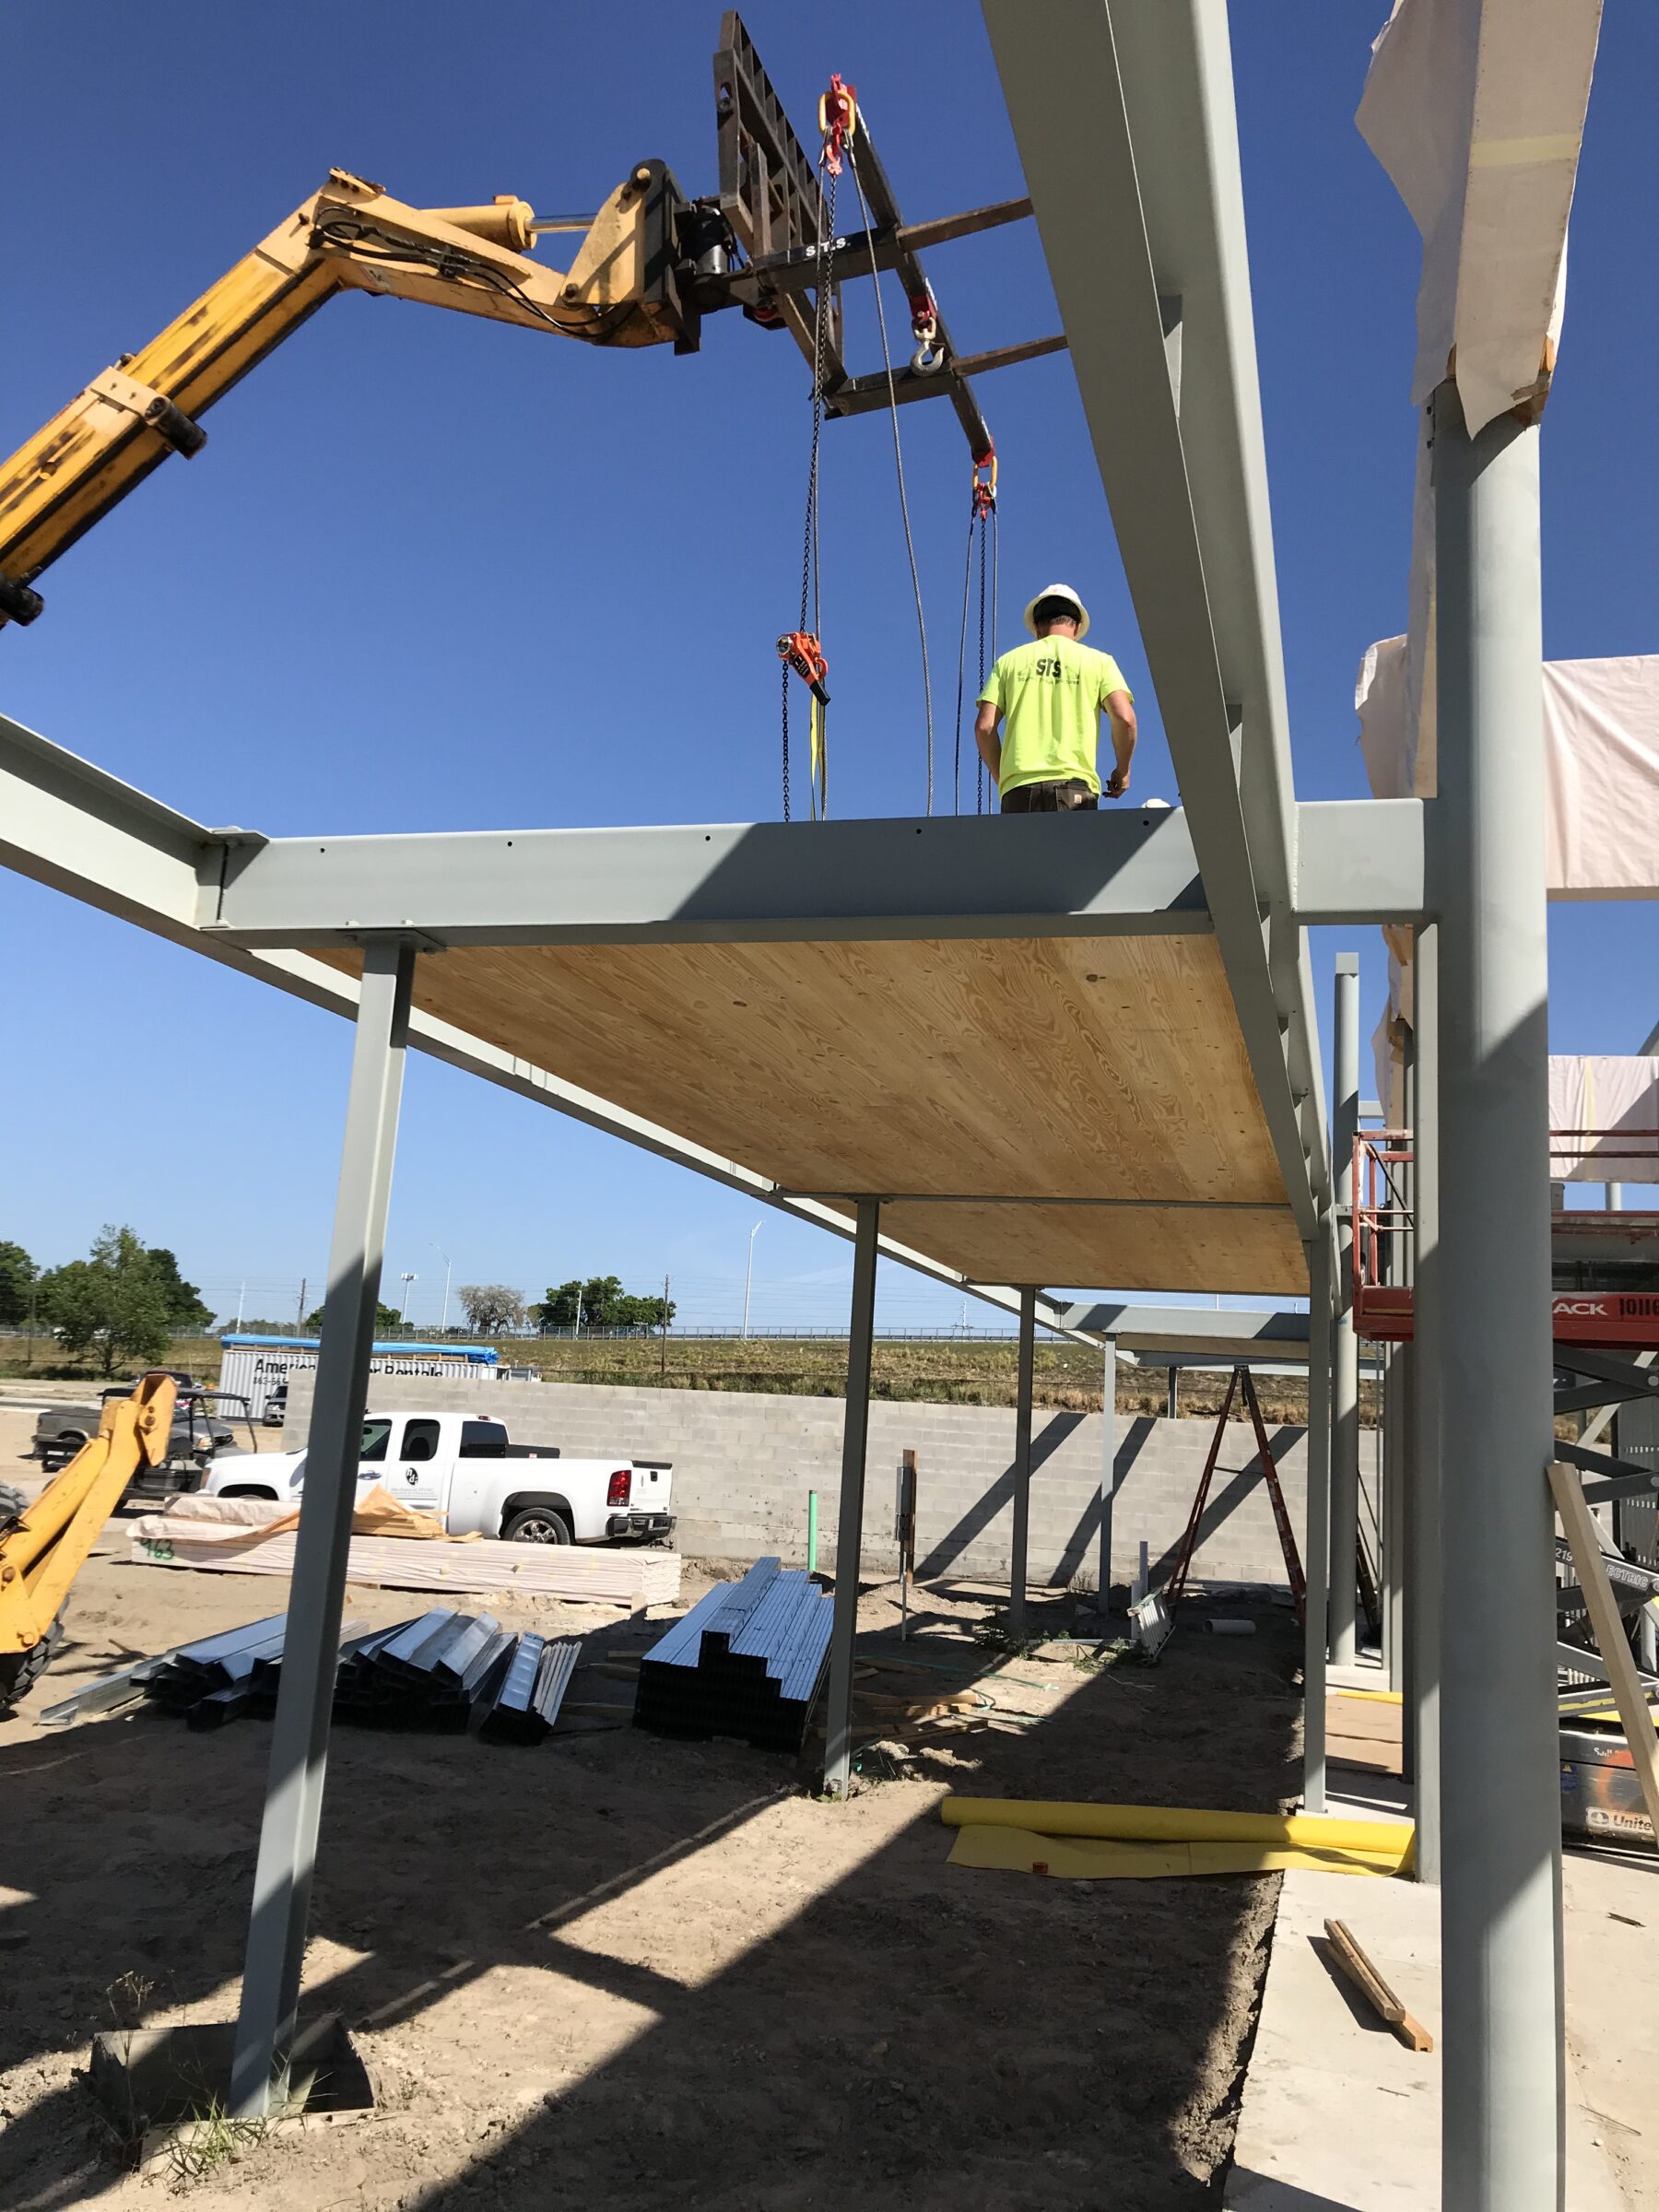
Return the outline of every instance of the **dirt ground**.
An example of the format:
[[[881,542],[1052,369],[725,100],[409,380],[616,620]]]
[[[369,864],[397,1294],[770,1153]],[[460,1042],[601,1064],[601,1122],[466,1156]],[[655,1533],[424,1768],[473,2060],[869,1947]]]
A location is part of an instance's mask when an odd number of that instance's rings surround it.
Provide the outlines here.
[[[888,1722],[846,1806],[813,1801],[809,1764],[731,1744],[665,1741],[618,1724],[520,1750],[447,1736],[336,1731],[331,1753],[304,2006],[343,2014],[378,2086],[378,2109],[359,2122],[281,2126],[194,2180],[163,2162],[136,2173],[97,2114],[83,2078],[90,2035],[128,2018],[137,1992],[149,2023],[230,2018],[246,1919],[269,1734],[256,1720],[202,1735],[153,1710],[43,1731],[29,1714],[113,1664],[278,1609],[282,1585],[128,1563],[119,1520],[78,1581],[65,1656],[0,1735],[0,2207],[29,2212],[88,2204],[129,2212],[174,2194],[264,2212],[658,2207],[669,2200],[735,2212],[862,2204],[910,2211],[1205,2206],[1228,2152],[1277,1878],[1089,1885],[950,1868],[937,1803],[947,1791],[1277,1807],[1297,1788],[1296,1635],[1288,1615],[1265,1606],[1248,1641],[1183,1630],[1158,1667],[1084,1671],[1068,1645],[1013,1657],[976,1641],[995,1593],[957,1584],[922,1592],[904,1655],[925,1668],[865,1679],[900,1696],[971,1687],[983,1704],[946,1727]],[[502,1618],[586,1638],[595,1654],[639,1650],[658,1630],[615,1609],[541,1604]],[[899,1654],[892,1588],[860,1605],[865,1654]],[[353,1589],[347,1617],[382,1623],[420,1609],[407,1594]],[[571,1698],[629,1707],[626,1678],[584,1674]],[[1045,1635],[1072,1627],[1069,1598],[1033,1607]]]

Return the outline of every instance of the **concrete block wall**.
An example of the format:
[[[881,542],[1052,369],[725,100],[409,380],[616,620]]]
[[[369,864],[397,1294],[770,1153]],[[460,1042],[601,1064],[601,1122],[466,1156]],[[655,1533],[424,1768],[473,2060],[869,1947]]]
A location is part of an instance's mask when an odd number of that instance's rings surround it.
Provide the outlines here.
[[[821,1565],[832,1566],[839,1496],[843,1405],[837,1399],[573,1384],[402,1378],[371,1405],[416,1410],[463,1410],[505,1419],[515,1440],[556,1444],[570,1456],[622,1456],[672,1460],[677,1547],[688,1555],[744,1559],[776,1552],[790,1565],[804,1562],[808,1490],[818,1491]],[[927,1577],[1003,1578],[1009,1566],[1014,1414],[1011,1409],[877,1401],[872,1406],[862,1556],[869,1571],[895,1571],[894,1488],[902,1449],[918,1453],[917,1570]],[[1039,1410],[1034,1420],[1029,1560],[1031,1583],[1094,1584],[1098,1563],[1102,1417]],[[1214,1421],[1122,1417],[1118,1422],[1112,1579],[1129,1582],[1144,1538],[1154,1566],[1170,1560],[1183,1531],[1214,1431]],[[1250,1428],[1229,1425],[1193,1570],[1202,1579],[1285,1585],[1288,1579]],[[1300,1426],[1268,1428],[1298,1544],[1304,1542],[1306,1433]],[[287,1438],[297,1447],[310,1420],[313,1377],[306,1372],[291,1378]]]

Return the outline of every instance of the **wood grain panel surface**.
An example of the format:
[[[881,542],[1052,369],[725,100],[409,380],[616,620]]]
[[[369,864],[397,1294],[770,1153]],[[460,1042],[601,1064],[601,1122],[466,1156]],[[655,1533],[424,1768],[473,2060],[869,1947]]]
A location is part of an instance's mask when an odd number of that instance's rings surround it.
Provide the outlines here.
[[[1288,1208],[1258,1213],[1221,1208],[1100,1208],[1034,1204],[1019,1206],[931,1205],[924,1202],[883,1207],[883,1232],[979,1280],[1129,1291],[1175,1290],[1305,1296],[1308,1288],[1305,1257]]]
[[[1195,934],[1135,937],[464,947],[420,957],[414,996],[421,1009],[786,1185],[803,1192],[1284,1200],[1284,1192],[1213,937]],[[932,1208],[926,1238],[891,1222],[892,1233],[989,1280],[1028,1280],[1120,1288],[1281,1289],[1302,1278],[1302,1258],[1288,1215],[1112,1212],[1105,1223],[1060,1206],[1029,1218],[1017,1248],[1006,1208]],[[350,952],[320,955],[350,971],[361,964]],[[1026,1256],[992,1261],[989,1247]],[[971,1248],[986,1265],[953,1258]]]

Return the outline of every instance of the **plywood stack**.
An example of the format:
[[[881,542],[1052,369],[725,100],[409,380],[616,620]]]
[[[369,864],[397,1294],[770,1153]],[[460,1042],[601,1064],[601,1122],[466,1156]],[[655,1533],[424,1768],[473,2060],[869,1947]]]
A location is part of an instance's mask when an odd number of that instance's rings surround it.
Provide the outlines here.
[[[487,1540],[421,1541],[355,1535],[350,1542],[347,1579],[351,1583],[421,1591],[549,1595],[574,1602],[622,1604],[635,1608],[675,1600],[680,1590],[682,1561],[678,1553],[653,1547],[532,1545]],[[132,1525],[131,1557],[140,1563],[289,1578],[293,1570],[297,1533],[291,1527],[269,1534],[249,1517],[247,1500],[226,1501],[242,1510],[237,1520],[221,1523],[202,1516],[200,1500],[190,1516],[162,1513],[143,1516]],[[260,1509],[273,1518],[288,1516],[292,1510],[278,1503]]]

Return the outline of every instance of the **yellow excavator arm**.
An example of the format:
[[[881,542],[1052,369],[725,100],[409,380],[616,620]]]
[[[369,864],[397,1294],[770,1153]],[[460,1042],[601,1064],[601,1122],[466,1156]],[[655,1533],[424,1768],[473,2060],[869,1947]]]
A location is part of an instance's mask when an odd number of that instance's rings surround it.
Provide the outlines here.
[[[167,1374],[149,1374],[141,1380],[132,1396],[105,1402],[98,1433],[18,1518],[0,1521],[0,1712],[28,1688],[51,1659],[55,1622],[76,1575],[139,1467],[161,1464],[168,1455],[177,1387]]]
[[[529,204],[509,194],[486,206],[419,209],[345,171],[332,171],[326,183],[147,345],[100,375],[0,467],[0,620],[32,621],[42,605],[32,580],[171,453],[194,453],[206,441],[198,418],[334,294],[351,288],[427,302],[601,345],[696,344],[696,312],[677,291],[676,228],[686,204],[663,163],[640,163],[590,221],[538,223]],[[585,229],[568,274],[529,257],[540,230]]]

